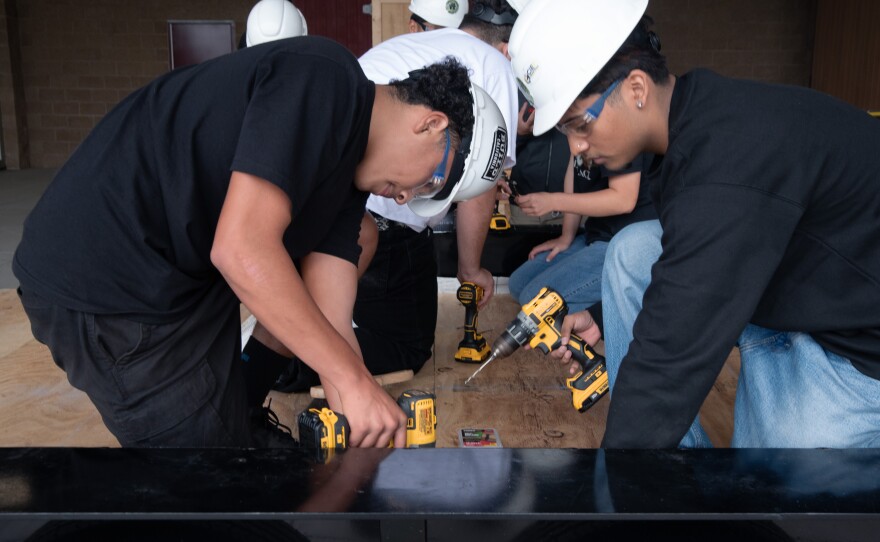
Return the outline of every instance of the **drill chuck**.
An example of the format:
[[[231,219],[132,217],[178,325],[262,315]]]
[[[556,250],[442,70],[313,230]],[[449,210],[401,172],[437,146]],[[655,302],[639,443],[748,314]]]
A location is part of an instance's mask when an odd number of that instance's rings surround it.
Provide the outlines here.
[[[486,365],[498,358],[506,357],[528,342],[534,348],[546,354],[560,347],[562,343],[561,323],[568,311],[567,305],[561,295],[549,288],[544,287],[533,300],[523,306],[517,316],[498,337],[492,346],[491,356],[480,368],[465,381],[465,385],[476,376]],[[598,354],[581,338],[574,334],[570,334],[567,347],[575,361],[580,365],[581,370],[574,376],[566,380],[566,385],[572,393],[572,405],[581,412],[586,411],[609,391],[608,378],[603,357]]]
[[[535,335],[538,331],[538,327],[526,313],[520,311],[516,317],[497,338],[492,347],[492,355],[496,358],[502,358],[510,355],[523,345],[530,341],[531,337]]]
[[[531,335],[537,331],[537,328],[532,321],[524,312],[520,312],[516,318],[507,327],[499,336],[492,345],[491,353],[484,363],[468,378],[464,381],[466,385],[480,372],[495,359],[507,357],[524,344],[529,341]]]

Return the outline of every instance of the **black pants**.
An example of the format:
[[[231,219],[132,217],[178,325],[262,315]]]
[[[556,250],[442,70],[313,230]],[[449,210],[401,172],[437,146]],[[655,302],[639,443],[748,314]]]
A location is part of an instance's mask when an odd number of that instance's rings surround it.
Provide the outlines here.
[[[437,318],[437,267],[431,230],[427,228],[419,234],[408,228],[393,226],[387,230],[379,232],[379,241],[376,253],[368,270],[360,280],[354,312],[355,331],[367,367],[373,375],[408,369],[418,371],[431,356]]]
[[[210,289],[187,315],[174,322],[154,325],[115,316],[76,312],[55,305],[32,292],[18,290],[22,303],[29,318],[35,338],[48,346],[57,365],[66,372],[70,383],[87,394],[101,415],[105,424],[122,445],[128,447],[167,446],[184,447],[251,446],[245,390],[240,373],[240,321],[238,301],[225,283],[219,282]]]

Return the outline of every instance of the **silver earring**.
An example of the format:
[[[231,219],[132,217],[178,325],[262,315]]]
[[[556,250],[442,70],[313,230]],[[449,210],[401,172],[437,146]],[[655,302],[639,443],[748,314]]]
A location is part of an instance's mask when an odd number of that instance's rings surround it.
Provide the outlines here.
[[[581,149],[583,147],[583,143],[578,143],[577,146],[578,149]]]
[[[644,104],[643,103],[642,101],[638,101],[637,103],[637,107],[638,109],[642,109]]]

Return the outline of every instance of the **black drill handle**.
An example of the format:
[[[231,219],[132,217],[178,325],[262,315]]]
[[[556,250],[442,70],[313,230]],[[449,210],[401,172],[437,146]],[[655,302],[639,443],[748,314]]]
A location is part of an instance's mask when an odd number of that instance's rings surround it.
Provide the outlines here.
[[[576,334],[571,334],[567,347],[572,352],[572,356],[579,364],[583,372],[586,372],[595,365],[604,362],[604,357],[593,350],[590,345]]]
[[[459,288],[457,295],[458,299],[465,307],[465,320],[464,327],[466,332],[476,332],[477,328],[478,310],[478,304],[482,297],[482,288],[470,282],[464,282]]]
[[[470,331],[472,332],[476,332],[478,325],[477,321],[478,319],[478,310],[476,305],[469,305],[465,307],[465,319],[464,328],[466,332]]]
[[[556,316],[544,316],[545,326],[532,343],[533,347],[540,349],[545,355],[561,346],[562,333],[561,324],[567,312],[567,308],[563,307]],[[590,368],[599,363],[604,362],[604,358],[592,349],[589,344],[575,333],[571,333],[569,339],[567,347],[572,354],[573,359],[579,363],[581,370],[585,372]]]

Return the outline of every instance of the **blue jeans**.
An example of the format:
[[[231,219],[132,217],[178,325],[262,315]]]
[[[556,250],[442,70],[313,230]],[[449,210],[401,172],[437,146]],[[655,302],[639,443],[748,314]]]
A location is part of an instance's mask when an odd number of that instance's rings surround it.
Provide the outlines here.
[[[569,248],[561,252],[550,262],[546,261],[547,252],[539,253],[535,258],[524,263],[512,273],[509,279],[509,288],[511,293],[522,305],[532,300],[544,286],[548,286],[557,291],[567,303],[570,312],[582,311],[599,302],[601,298],[601,278],[608,242],[598,241],[586,245],[584,235],[578,235]]]
[[[862,374],[846,359],[824,349],[806,333],[775,331],[748,324],[737,341],[742,359],[736,395],[732,447],[802,448],[807,447],[880,447],[880,381]],[[651,269],[661,252],[660,238],[662,233],[659,220],[635,223],[618,233],[610,243],[603,275],[603,303],[605,326],[606,363],[612,391],[620,365],[632,339],[633,324],[641,308],[642,298],[651,278]],[[683,448],[710,447],[711,443],[700,425],[698,416],[680,443]]]

